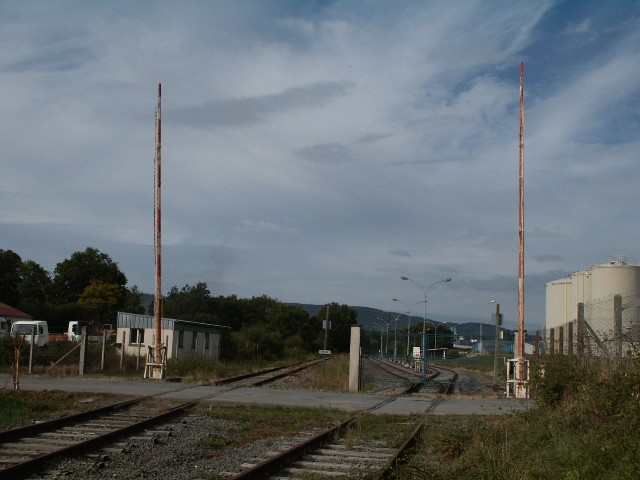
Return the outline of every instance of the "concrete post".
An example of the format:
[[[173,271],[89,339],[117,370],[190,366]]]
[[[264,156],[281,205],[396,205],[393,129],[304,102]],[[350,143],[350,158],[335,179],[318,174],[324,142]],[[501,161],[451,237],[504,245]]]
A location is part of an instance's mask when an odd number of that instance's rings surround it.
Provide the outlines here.
[[[349,373],[349,391],[353,393],[358,392],[360,387],[360,373],[361,327],[357,326],[352,326],[351,329],[350,352]]]
[[[84,371],[86,358],[86,349],[87,343],[86,326],[83,326],[81,332],[81,343],[80,350],[79,371],[79,375],[84,375]]]

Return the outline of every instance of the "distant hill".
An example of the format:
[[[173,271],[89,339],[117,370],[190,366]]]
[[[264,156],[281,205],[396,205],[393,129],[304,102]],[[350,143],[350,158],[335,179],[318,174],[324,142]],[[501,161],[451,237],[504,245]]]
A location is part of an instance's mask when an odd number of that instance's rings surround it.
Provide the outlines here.
[[[427,317],[427,320],[435,324],[444,324],[451,329],[455,328],[457,335],[466,339],[473,338],[479,338],[482,330],[482,337],[489,340],[495,336],[495,324],[487,322],[482,324],[465,317],[455,317],[442,315],[440,321]],[[391,322],[390,333],[394,329],[393,321],[398,316],[398,312],[387,312],[374,308],[358,306],[348,306],[358,313],[357,321],[366,330],[378,330],[374,323]],[[316,316],[325,305],[301,304],[290,304],[299,306],[309,313],[310,317]],[[406,315],[401,315],[398,320],[397,329],[406,329],[408,320]],[[411,316],[411,325],[422,324],[423,320],[423,316]],[[504,332],[505,336],[510,337],[514,334],[512,329],[501,328]],[[535,339],[535,335],[527,335],[527,339]]]
[[[393,322],[395,318],[399,315],[399,312],[388,312],[369,307],[357,306],[353,306],[349,305],[349,307],[358,313],[357,319],[359,324],[366,330],[372,330],[377,329],[374,324],[377,320],[377,323],[388,322]],[[293,305],[298,305],[308,312],[311,317],[316,316],[325,305],[301,304],[290,304]],[[402,314],[398,320],[398,328],[406,328],[408,320],[406,315]],[[422,323],[424,317],[411,315],[411,324],[413,325],[418,322]],[[449,320],[443,321],[434,320],[428,317],[427,320],[435,324],[452,323],[456,323]]]

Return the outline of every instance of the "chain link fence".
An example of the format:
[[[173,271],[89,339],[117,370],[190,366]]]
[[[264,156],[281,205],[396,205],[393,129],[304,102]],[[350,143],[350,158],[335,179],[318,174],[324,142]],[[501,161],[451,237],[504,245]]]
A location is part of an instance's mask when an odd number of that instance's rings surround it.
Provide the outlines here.
[[[80,375],[101,373],[105,374],[119,372],[139,372],[141,376],[144,369],[146,351],[142,351],[140,356],[130,355],[124,355],[119,345],[105,336],[101,341],[87,342],[78,342],[67,340],[61,340],[51,341],[45,346],[32,345],[23,335],[2,335],[0,339],[0,371],[12,374],[15,386],[19,385],[19,377],[30,374],[43,375],[51,374],[60,375]]]
[[[578,305],[577,318],[563,325],[549,329],[548,347],[550,354],[586,355],[606,357],[636,357],[640,352],[640,294],[624,295],[615,294],[596,299],[590,302]]]

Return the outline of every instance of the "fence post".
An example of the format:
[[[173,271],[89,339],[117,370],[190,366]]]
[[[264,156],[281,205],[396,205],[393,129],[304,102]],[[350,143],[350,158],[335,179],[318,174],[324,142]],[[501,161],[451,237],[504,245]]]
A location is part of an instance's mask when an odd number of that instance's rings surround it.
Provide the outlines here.
[[[81,332],[80,358],[79,361],[79,375],[84,375],[84,371],[86,358],[86,349],[87,343],[86,326],[83,326]]]
[[[103,331],[102,338],[102,345],[101,364],[101,371],[104,371],[105,358],[106,340],[106,332]]]
[[[122,334],[121,352],[120,361],[120,370],[124,369],[123,368],[124,351],[125,347],[126,333],[127,332],[123,331]]]
[[[585,351],[586,333],[586,329],[584,323],[585,322],[584,315],[584,303],[579,301],[577,308],[577,346],[578,354],[583,355]]]
[[[623,350],[622,333],[622,297],[619,293],[614,296],[614,331],[615,353],[615,357],[621,358]]]
[[[32,372],[33,350],[35,338],[36,327],[34,324],[32,327],[30,346],[29,362],[28,373],[31,374]]]

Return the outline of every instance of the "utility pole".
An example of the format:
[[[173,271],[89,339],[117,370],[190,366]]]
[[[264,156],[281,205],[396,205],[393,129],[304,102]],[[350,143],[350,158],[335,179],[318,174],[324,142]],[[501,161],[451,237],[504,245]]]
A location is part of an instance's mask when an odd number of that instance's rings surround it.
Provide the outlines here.
[[[324,323],[324,331],[325,329],[324,336],[324,349],[326,352],[327,348],[327,344],[329,325],[329,314],[330,304],[327,305],[326,315],[326,319]]]

